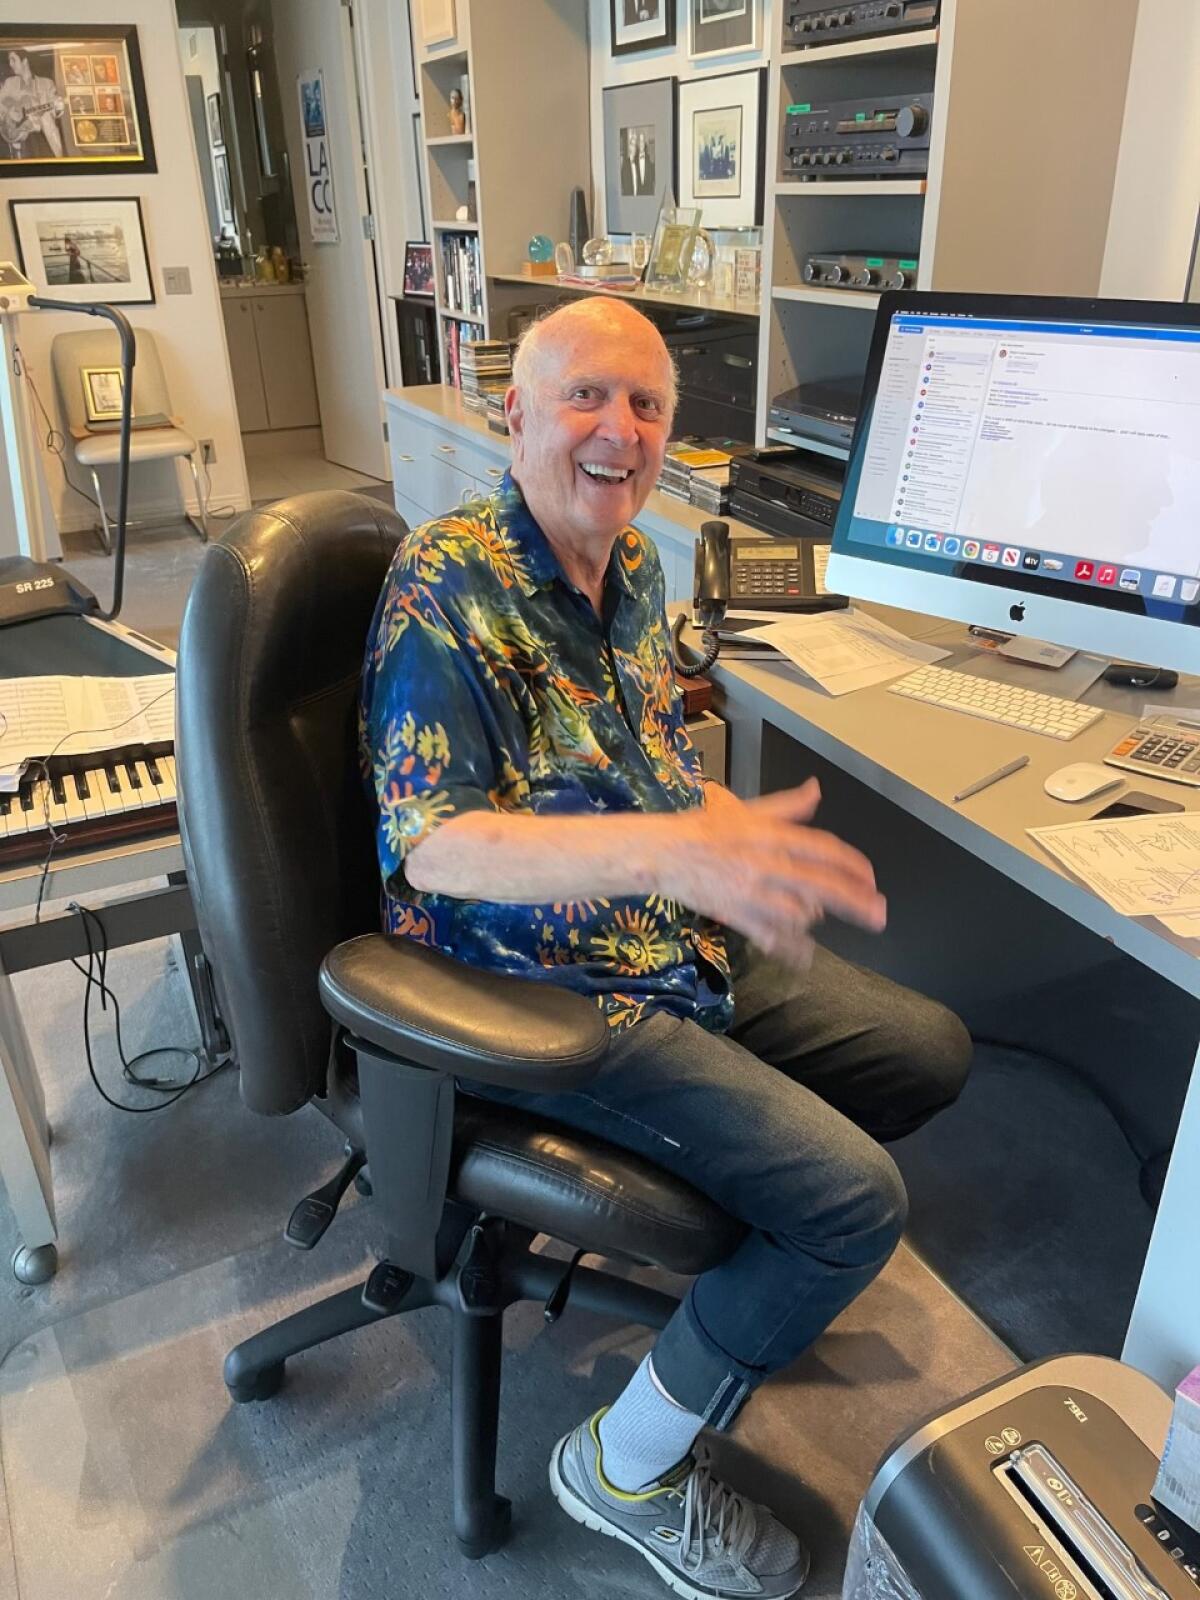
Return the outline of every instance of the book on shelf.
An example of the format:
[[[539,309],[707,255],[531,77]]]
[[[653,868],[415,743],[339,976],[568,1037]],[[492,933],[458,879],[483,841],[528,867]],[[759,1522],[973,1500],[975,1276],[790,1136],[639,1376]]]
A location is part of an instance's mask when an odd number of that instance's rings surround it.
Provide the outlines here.
[[[476,234],[446,232],[441,235],[441,245],[445,307],[483,321],[483,282],[481,269],[479,240]]]
[[[443,382],[461,390],[463,383],[462,355],[463,347],[477,334],[481,337],[484,331],[482,326],[445,317],[442,321],[442,366]]]

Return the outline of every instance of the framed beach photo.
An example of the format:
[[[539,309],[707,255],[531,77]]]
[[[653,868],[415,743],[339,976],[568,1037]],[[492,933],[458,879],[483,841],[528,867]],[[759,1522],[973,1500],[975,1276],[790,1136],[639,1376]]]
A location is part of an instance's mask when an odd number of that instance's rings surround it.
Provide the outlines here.
[[[762,223],[766,93],[766,69],[753,70],[692,80],[680,83],[678,125],[679,205],[701,207],[706,228],[748,227]]]
[[[761,0],[686,0],[690,6],[689,57],[695,59],[736,52],[757,50],[761,48]]]
[[[674,46],[676,41],[675,0],[610,0],[610,54],[620,56],[653,49]]]
[[[157,171],[135,24],[52,24],[0,22],[0,179],[150,172]]]
[[[653,234],[664,189],[674,191],[675,171],[675,79],[663,78],[604,89],[603,107],[606,232]]]
[[[9,206],[23,273],[36,285],[38,294],[82,304],[109,303],[121,305],[152,304],[155,300],[140,201],[137,197],[92,198],[82,199],[10,199]]]

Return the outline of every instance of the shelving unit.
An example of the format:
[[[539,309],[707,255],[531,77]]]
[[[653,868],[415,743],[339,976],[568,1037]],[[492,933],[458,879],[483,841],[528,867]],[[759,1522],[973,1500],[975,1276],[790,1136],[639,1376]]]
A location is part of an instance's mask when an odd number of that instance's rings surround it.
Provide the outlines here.
[[[863,374],[868,353],[879,294],[818,288],[803,283],[804,261],[811,252],[854,251],[919,258],[918,288],[963,291],[1089,295],[1099,294],[1137,8],[1135,0],[1114,0],[1105,7],[1105,28],[1097,31],[1094,0],[1004,0],[942,0],[937,26],[917,33],[792,49],[780,7],[775,9],[769,66],[764,247],[764,302],[759,341],[758,440],[767,440],[771,399],[801,383]],[[903,106],[908,96],[933,94],[929,166],[926,177],[797,181],[781,177],[786,106],[854,99],[880,107]]]
[[[525,285],[533,292],[548,288],[564,294],[591,295],[608,293],[611,298],[631,301],[635,304],[653,304],[675,309],[709,310],[723,314],[757,319],[760,314],[759,302],[719,295],[712,291],[693,288],[679,294],[650,289],[643,284],[632,290],[606,291],[600,288],[562,281],[558,276],[530,277],[524,274],[497,273],[492,275],[496,283]]]
[[[456,38],[427,47],[416,32],[415,43],[419,74],[422,140],[429,200],[432,222],[436,299],[442,333],[442,381],[453,382],[446,346],[446,330],[457,326],[463,338],[508,338],[510,310],[536,299],[537,284],[525,279],[523,297],[513,282],[487,275],[487,264],[520,261],[530,235],[549,230],[558,238],[566,223],[571,189],[589,186],[588,47],[585,7],[573,0],[455,0]],[[450,306],[441,246],[456,234],[472,241],[482,293],[480,316]],[[467,77],[467,132],[449,132],[450,95]],[[528,80],[535,46],[537,59],[553,64],[553,70],[538,75],[537,94],[514,93],[514,87]],[[454,217],[460,207],[467,207],[467,221]]]

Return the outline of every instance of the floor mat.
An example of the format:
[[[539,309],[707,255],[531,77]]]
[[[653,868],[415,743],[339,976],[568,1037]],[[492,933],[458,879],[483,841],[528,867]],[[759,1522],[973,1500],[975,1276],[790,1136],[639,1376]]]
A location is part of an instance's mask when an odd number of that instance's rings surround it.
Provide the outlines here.
[[[668,1593],[637,1555],[578,1527],[553,1506],[545,1480],[554,1439],[620,1390],[651,1341],[649,1332],[576,1310],[548,1329],[537,1305],[517,1305],[506,1318],[499,1488],[514,1499],[514,1535],[505,1549],[477,1564],[461,1559],[449,1528],[448,1319],[436,1307],[365,1329],[292,1361],[284,1391],[268,1405],[231,1406],[220,1379],[223,1355],[237,1340],[317,1297],[361,1280],[369,1263],[365,1214],[345,1219],[312,1257],[268,1243],[43,1329],[16,1346],[0,1369],[0,1439],[20,1600],[228,1600],[394,1600],[398,1597],[656,1596]],[[713,1440],[719,1466],[732,1481],[802,1528],[814,1548],[813,1600],[837,1596],[852,1515],[878,1457],[896,1431],[1012,1365],[990,1334],[903,1247],[887,1270],[805,1358],[754,1395],[731,1434]]]

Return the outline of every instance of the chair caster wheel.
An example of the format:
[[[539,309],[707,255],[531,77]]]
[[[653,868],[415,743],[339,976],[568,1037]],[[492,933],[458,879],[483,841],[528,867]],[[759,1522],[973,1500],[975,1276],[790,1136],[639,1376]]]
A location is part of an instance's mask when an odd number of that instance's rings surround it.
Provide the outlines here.
[[[461,1553],[469,1560],[478,1560],[496,1551],[506,1543],[510,1532],[512,1517],[512,1501],[502,1496],[495,1496],[490,1528],[473,1536],[456,1535]]]
[[[371,1198],[373,1194],[373,1188],[369,1174],[369,1168],[365,1168],[358,1173],[353,1181],[356,1192],[363,1198]]]
[[[52,1243],[37,1247],[18,1246],[11,1256],[11,1266],[14,1277],[20,1282],[27,1285],[41,1285],[51,1280],[56,1274],[58,1267],[58,1256],[56,1246]]]
[[[234,1403],[263,1402],[272,1398],[280,1391],[285,1379],[285,1364],[281,1362],[276,1365],[265,1368],[256,1374],[242,1379],[226,1379],[227,1389]]]

